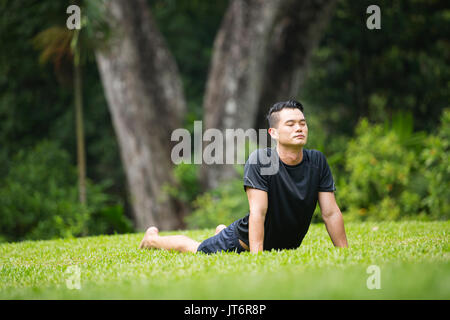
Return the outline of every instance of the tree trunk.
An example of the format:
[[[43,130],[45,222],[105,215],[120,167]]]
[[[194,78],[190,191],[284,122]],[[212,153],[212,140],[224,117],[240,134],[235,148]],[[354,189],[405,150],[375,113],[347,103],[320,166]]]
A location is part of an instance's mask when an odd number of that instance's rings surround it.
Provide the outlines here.
[[[252,128],[266,128],[264,116],[273,103],[295,97],[304,78],[309,57],[319,40],[334,5],[334,1],[316,0],[303,1],[287,0],[274,1],[270,0],[234,0],[230,4],[214,43],[214,52],[204,100],[204,129],[215,128],[223,131],[227,128],[241,128],[245,130]],[[232,165],[202,165],[202,184],[205,189],[216,187],[221,181],[237,176]]]
[[[78,182],[79,200],[81,204],[86,204],[86,162],[85,151],[83,117],[82,87],[82,74],[81,67],[80,63],[74,62],[74,83],[75,103],[76,125],[77,149]]]
[[[181,229],[183,212],[176,201],[167,196],[163,189],[165,184],[173,184],[174,180],[172,174],[173,164],[170,157],[172,145],[171,134],[174,129],[181,127],[186,108],[178,71],[176,64],[155,24],[145,0],[129,1],[112,0],[107,2],[107,12],[111,15],[110,22],[116,36],[109,40],[106,48],[96,51],[96,58],[118,141],[130,191],[136,229],[143,230],[152,224],[163,230]]]
[[[268,128],[268,124],[266,119],[266,115],[271,106],[278,101],[282,101],[297,97],[301,92],[301,88],[307,75],[308,68],[311,54],[318,45],[325,28],[331,17],[337,1],[300,1],[294,2],[290,6],[284,19],[278,26],[271,39],[271,48],[262,91],[260,107],[258,111],[256,126],[260,128]]]

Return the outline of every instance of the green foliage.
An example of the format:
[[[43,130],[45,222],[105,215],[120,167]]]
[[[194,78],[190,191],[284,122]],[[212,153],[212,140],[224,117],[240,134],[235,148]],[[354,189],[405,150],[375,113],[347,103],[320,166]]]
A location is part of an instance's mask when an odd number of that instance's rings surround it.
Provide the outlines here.
[[[423,200],[429,211],[432,216],[448,219],[450,211],[450,167],[449,152],[450,130],[450,109],[445,109],[442,116],[441,125],[436,135],[429,136],[426,141],[424,149],[420,155],[423,163],[421,172],[428,183],[427,191],[427,195]]]
[[[360,122],[356,130],[356,136],[349,143],[345,153],[345,170],[338,178],[337,198],[342,210],[348,219],[395,220],[406,218],[427,219],[448,218],[449,180],[448,137],[449,115],[447,110],[443,117],[442,123],[437,136],[430,136],[425,139],[423,133],[412,134],[411,125],[400,125],[393,123],[390,129],[380,124],[370,125],[366,118]],[[405,116],[403,122],[411,122]]]
[[[23,149],[28,149],[45,139],[50,139],[58,143],[70,156],[70,163],[76,163],[75,117],[73,104],[71,78],[73,64],[64,59],[57,70],[50,64],[43,65],[39,63],[39,52],[35,49],[33,40],[42,31],[56,25],[65,26],[67,17],[66,8],[71,2],[44,0],[35,3],[25,8],[18,1],[0,1],[0,11],[9,13],[1,17],[0,40],[9,50],[0,50],[0,121],[2,125],[0,129],[0,180],[7,175],[14,155]],[[87,176],[97,183],[112,178],[113,184],[108,186],[106,191],[113,197],[120,196],[125,205],[128,200],[126,196],[126,182],[116,138],[95,61],[92,57],[84,60],[86,64],[83,70],[84,121],[87,170]],[[98,35],[103,23],[101,19],[97,19],[99,7],[92,1],[84,1],[87,10],[82,9],[82,19],[87,19],[88,24],[93,21],[92,28],[83,28],[82,31],[89,34],[82,39],[94,39],[93,32]]]
[[[87,228],[90,235],[120,233],[129,233],[134,231],[133,225],[131,221],[124,214],[123,206],[119,204],[108,205],[100,207],[96,210],[91,210],[90,218],[87,224]],[[106,195],[103,190],[100,190],[104,193],[97,193],[100,195]],[[90,206],[89,202],[87,206]]]
[[[165,185],[163,188],[169,195],[175,198],[188,205],[193,202],[200,192],[200,185],[198,179],[198,165],[194,164],[189,164],[182,162],[173,168],[173,173],[175,180],[176,186]]]
[[[212,50],[213,44],[216,34],[228,5],[230,0],[202,1],[197,0],[191,1],[161,0],[154,0],[149,3],[151,9],[160,30],[167,44],[177,63],[181,76],[186,97],[188,109],[188,117],[194,120],[201,119],[203,112],[201,108],[205,86],[212,55]],[[186,121],[188,127],[193,121]]]
[[[414,123],[415,129],[431,131],[439,122],[439,115],[450,99],[449,80],[450,73],[449,56],[450,52],[447,31],[450,25],[447,2],[443,0],[432,1],[422,0],[411,1],[405,0],[380,0],[375,3],[381,8],[381,30],[369,30],[366,26],[366,8],[374,3],[368,0],[360,1],[343,0],[338,2],[332,18],[317,49],[312,56],[311,70],[302,92],[303,99],[314,105],[322,115],[322,124],[334,133],[343,133],[350,135],[361,117],[366,117],[371,121],[382,122],[390,117],[399,108],[411,112],[415,119],[421,119]]]
[[[89,59],[94,60],[94,49],[99,48],[107,43],[110,37],[112,31],[109,27],[108,18],[105,13],[104,3],[101,1],[81,1],[79,4],[81,13],[80,29],[69,30],[63,20],[59,19],[51,26],[46,29],[40,31],[32,40],[33,44],[37,50],[42,50],[38,61],[43,64],[50,60],[54,63],[55,69],[58,73],[62,63],[80,65],[84,65]]]
[[[0,188],[0,198],[1,214],[0,233],[5,240],[12,241],[27,239],[49,239],[59,237],[70,237],[107,232],[111,227],[120,232],[126,232],[132,230],[122,213],[122,208],[110,207],[111,197],[104,193],[104,185],[94,185],[88,181],[87,190],[87,207],[80,204],[78,198],[76,169],[71,165],[69,155],[52,142],[44,141],[31,150],[22,150],[14,158]],[[111,219],[101,219],[106,216]],[[99,223],[100,219],[103,224]]]
[[[395,220],[408,215],[415,214],[420,210],[420,202],[418,198],[411,195],[408,188],[411,183],[411,175],[417,169],[416,155],[401,144],[399,138],[394,131],[385,131],[381,125],[370,125],[364,118],[357,127],[355,139],[350,141],[346,152],[346,167],[347,175],[339,180],[339,198],[342,204],[347,207],[349,215],[356,215],[362,218]]]
[[[248,203],[246,195],[243,188],[242,179],[234,179],[222,183],[220,186],[197,197],[193,203],[195,210],[186,219],[189,228],[210,228],[215,227],[220,224],[228,225],[234,221],[245,216],[248,211]],[[243,167],[237,167],[237,170],[243,175]]]

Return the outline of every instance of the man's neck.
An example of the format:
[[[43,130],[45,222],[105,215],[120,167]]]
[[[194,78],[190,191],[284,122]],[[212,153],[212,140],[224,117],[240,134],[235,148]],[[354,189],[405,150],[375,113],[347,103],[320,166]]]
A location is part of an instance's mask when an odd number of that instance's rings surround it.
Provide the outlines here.
[[[282,162],[288,165],[295,165],[300,163],[303,159],[303,146],[295,147],[291,147],[283,146],[278,143],[276,149],[279,157]]]

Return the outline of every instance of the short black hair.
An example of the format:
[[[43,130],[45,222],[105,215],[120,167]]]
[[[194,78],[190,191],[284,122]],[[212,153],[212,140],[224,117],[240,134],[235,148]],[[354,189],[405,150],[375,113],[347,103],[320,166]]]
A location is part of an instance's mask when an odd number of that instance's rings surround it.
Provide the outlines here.
[[[278,124],[279,118],[275,113],[279,112],[280,111],[285,108],[298,109],[303,113],[304,107],[303,109],[303,105],[299,102],[295,100],[287,100],[289,101],[278,102],[273,105],[270,109],[266,117],[269,123],[269,127],[274,127]]]

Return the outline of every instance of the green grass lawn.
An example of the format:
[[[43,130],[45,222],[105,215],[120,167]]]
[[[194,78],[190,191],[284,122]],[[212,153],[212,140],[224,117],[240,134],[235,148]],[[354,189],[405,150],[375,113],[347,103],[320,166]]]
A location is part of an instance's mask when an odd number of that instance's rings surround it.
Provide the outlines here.
[[[144,233],[46,241],[29,241],[18,243],[5,243],[0,245],[0,299],[450,299],[450,270],[449,239],[450,222],[409,222],[347,223],[346,230],[350,248],[338,249],[333,247],[323,224],[312,225],[300,248],[291,250],[264,252],[258,255],[226,253],[212,255],[198,254],[184,254],[159,250],[140,250],[136,249]],[[368,289],[366,280],[373,275],[367,273],[367,268],[373,264],[380,268],[380,289]],[[68,266],[77,266],[80,273],[80,289],[69,289],[66,282],[72,276],[67,272]],[[200,241],[213,234],[213,230],[197,230],[180,232]],[[162,236],[176,232],[161,232]]]

